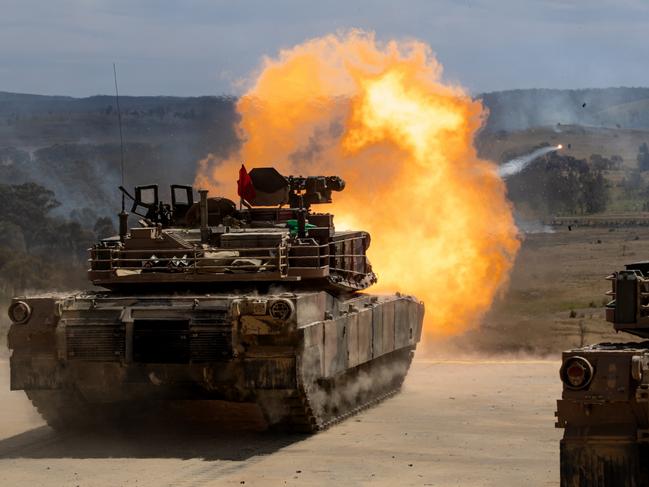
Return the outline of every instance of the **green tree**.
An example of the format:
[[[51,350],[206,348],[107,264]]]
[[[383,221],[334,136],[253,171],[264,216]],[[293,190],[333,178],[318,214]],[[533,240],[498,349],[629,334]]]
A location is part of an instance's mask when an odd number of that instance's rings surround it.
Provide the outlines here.
[[[583,208],[585,213],[597,213],[605,210],[609,199],[609,191],[604,177],[601,171],[591,171],[584,176],[582,182],[583,188],[582,192],[583,202]]]
[[[49,212],[59,206],[59,202],[55,198],[53,192],[35,183],[27,183],[18,185],[8,185],[0,184],[0,221],[12,223],[22,230],[28,248],[36,241],[40,239],[40,235],[47,230],[50,225]]]

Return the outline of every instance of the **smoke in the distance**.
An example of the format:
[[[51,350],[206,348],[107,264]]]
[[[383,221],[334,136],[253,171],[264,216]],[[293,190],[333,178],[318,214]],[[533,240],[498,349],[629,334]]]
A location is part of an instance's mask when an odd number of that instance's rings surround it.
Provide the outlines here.
[[[551,152],[556,151],[563,147],[559,144],[558,146],[544,147],[537,149],[530,153],[513,159],[501,165],[498,169],[498,173],[504,180],[508,177],[521,172],[522,171],[535,160],[540,157]]]

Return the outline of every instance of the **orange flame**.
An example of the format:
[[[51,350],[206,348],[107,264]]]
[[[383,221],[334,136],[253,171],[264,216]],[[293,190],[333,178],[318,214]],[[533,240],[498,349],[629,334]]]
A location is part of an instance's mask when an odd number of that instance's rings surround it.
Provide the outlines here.
[[[282,173],[340,175],[348,182],[345,192],[335,195],[334,208],[336,227],[366,229],[373,235],[369,255],[380,282],[373,290],[410,292],[426,302],[426,328],[428,335],[457,333],[477,325],[506,281],[520,243],[504,187],[492,163],[478,159],[472,141],[485,116],[485,109],[460,88],[443,84],[440,80],[442,69],[427,45],[415,41],[378,44],[371,33],[355,32],[314,39],[280,53],[277,59],[266,58],[252,88],[238,101],[242,146],[238,156],[222,162],[211,156],[200,162],[197,184],[229,196],[234,193],[237,170],[242,160],[250,166],[274,165]]]

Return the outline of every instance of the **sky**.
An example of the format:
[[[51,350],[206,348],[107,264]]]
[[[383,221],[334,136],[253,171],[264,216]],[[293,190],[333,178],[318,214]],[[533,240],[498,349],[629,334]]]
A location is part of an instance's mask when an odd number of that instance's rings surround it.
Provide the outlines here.
[[[472,93],[521,88],[574,88],[620,86],[649,86],[649,1],[641,0],[333,0],[308,1],[254,0],[0,0],[0,91],[77,96],[113,93],[112,62],[117,63],[121,94],[130,95],[237,95],[265,56],[274,56],[280,50],[314,37],[355,28],[374,31],[379,40],[416,38],[429,44],[444,67],[445,80],[467,87]]]

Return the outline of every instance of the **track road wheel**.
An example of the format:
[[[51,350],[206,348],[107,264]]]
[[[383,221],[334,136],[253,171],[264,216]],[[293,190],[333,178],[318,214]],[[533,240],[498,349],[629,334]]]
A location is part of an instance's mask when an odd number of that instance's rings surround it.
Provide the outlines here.
[[[87,403],[76,391],[60,390],[30,390],[25,392],[41,416],[47,423],[52,428],[59,431],[75,429],[83,429],[90,426],[90,409]]]
[[[114,429],[115,427],[124,426],[132,419],[127,408],[123,404],[117,403],[92,404],[85,400],[77,390],[32,390],[26,392],[29,399],[49,426],[58,431],[76,431],[99,430],[106,428]]]

